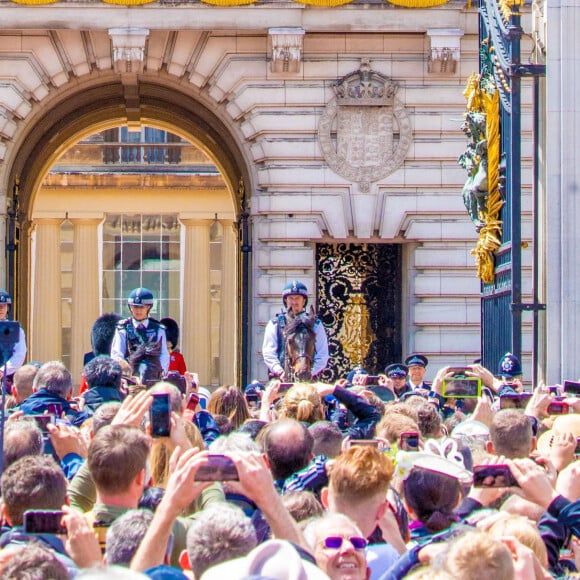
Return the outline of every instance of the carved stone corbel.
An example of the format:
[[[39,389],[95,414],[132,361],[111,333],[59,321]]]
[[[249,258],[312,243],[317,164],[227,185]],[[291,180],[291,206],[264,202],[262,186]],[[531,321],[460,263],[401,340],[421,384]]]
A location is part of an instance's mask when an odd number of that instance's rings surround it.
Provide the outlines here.
[[[303,40],[305,32],[303,28],[269,28],[269,34],[272,54],[271,61],[271,71],[274,73],[299,73],[301,64],[303,48]]]

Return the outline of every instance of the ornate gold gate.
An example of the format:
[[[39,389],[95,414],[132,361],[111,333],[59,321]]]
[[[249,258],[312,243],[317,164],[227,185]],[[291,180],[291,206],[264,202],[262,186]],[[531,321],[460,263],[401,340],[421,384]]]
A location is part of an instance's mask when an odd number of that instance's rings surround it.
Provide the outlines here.
[[[382,373],[386,365],[400,361],[402,352],[401,339],[401,246],[389,244],[317,244],[317,295],[318,315],[325,327],[329,341],[330,362],[321,379],[332,381],[345,376],[355,365],[361,365],[371,374]]]

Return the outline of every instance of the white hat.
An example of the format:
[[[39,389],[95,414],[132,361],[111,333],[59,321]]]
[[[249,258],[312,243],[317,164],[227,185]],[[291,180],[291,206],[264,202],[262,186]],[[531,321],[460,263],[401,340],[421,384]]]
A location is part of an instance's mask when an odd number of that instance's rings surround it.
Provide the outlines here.
[[[477,420],[469,419],[458,424],[453,430],[451,434],[452,437],[470,437],[489,438],[490,434],[489,428],[483,423]]]
[[[199,386],[197,390],[197,393],[200,399],[204,399],[206,403],[206,405],[211,396],[210,392],[207,388]]]
[[[287,540],[269,540],[255,547],[247,556],[224,562],[210,568],[202,575],[201,580],[237,580],[252,575],[258,575],[274,580],[328,580],[328,576],[319,568],[313,564],[301,558],[298,552]]]

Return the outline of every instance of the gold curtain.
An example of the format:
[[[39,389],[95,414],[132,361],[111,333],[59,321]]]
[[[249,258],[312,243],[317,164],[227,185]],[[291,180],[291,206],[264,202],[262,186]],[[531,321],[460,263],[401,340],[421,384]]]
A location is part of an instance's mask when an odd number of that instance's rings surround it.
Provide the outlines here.
[[[142,5],[154,2],[156,0],[101,0],[104,2],[109,4],[118,5],[128,6],[137,5]]]
[[[26,5],[42,5],[51,4],[56,2],[59,0],[11,0],[15,3]]]
[[[386,0],[390,3],[397,6],[409,8],[427,8],[431,7],[440,6],[449,2],[451,0]]]
[[[201,0],[202,3],[217,6],[236,6],[247,5],[255,3],[258,0]]]
[[[303,4],[311,5],[321,7],[335,7],[351,3],[353,0],[294,0],[297,2]]]

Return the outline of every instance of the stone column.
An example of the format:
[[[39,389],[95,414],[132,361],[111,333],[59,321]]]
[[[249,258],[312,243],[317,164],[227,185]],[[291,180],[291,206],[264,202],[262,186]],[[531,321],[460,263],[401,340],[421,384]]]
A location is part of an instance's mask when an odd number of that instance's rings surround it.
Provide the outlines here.
[[[79,382],[83,366],[83,357],[86,352],[92,350],[90,336],[92,325],[100,313],[99,294],[99,254],[98,227],[102,219],[92,219],[70,218],[74,228],[73,239],[72,306],[71,366],[70,370],[75,384]]]
[[[34,269],[33,273],[34,277],[32,291],[33,298],[28,360],[44,362],[55,360],[61,360],[62,350],[62,326],[60,240],[60,227],[63,218],[34,220],[35,230],[35,248],[33,258]]]
[[[237,356],[237,322],[238,316],[237,291],[237,237],[234,222],[230,220],[220,220],[223,228],[222,255],[221,295],[220,312],[220,340],[219,344],[220,366],[220,384],[235,384],[237,380],[236,366]]]
[[[580,20],[580,4],[566,0],[554,0],[546,3],[549,46],[547,62],[546,139],[546,160],[547,196],[545,225],[546,238],[545,259],[547,266],[546,278],[547,298],[547,384],[553,384],[565,379],[576,380],[580,374],[580,335],[578,331],[580,323],[580,238],[578,225],[580,221],[580,200],[578,193],[580,178],[580,166],[577,153],[580,148],[580,103],[578,99],[580,88],[580,37],[576,31]]]
[[[183,353],[189,370],[198,373],[202,385],[209,384],[211,380],[211,339],[210,316],[210,263],[209,236],[210,220],[194,219],[181,220],[185,227],[183,292],[182,298],[183,306],[183,322],[181,330],[181,342]]]

